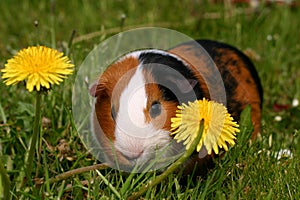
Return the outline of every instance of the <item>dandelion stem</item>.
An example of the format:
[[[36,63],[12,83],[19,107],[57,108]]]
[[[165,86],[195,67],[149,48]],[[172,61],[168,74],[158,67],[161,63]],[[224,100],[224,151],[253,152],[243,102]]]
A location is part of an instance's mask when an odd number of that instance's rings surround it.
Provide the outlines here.
[[[7,173],[1,161],[0,164],[0,176],[1,180],[0,182],[2,185],[3,193],[1,190],[0,193],[2,192],[2,195],[0,195],[0,200],[1,198],[6,199],[10,199],[10,181],[8,177]]]
[[[57,175],[54,177],[50,179],[49,178],[49,183],[54,183],[59,181],[64,180],[72,176],[80,174],[88,171],[95,170],[100,170],[108,168],[108,165],[104,163],[105,164],[100,164],[89,166],[79,168],[68,171],[61,174]]]
[[[189,149],[187,149],[183,155],[175,162],[163,173],[161,175],[157,176],[157,178],[152,181],[149,181],[148,184],[144,185],[139,191],[132,194],[128,199],[131,200],[137,199],[151,188],[156,185],[160,183],[163,180],[170,174],[173,172],[187,160],[192,154],[195,150],[202,136],[203,131],[204,127],[204,121],[203,119],[200,123],[200,126],[198,134],[196,138],[192,143]]]
[[[36,96],[35,111],[35,116],[34,123],[33,132],[29,149],[29,151],[26,163],[25,173],[27,177],[27,179],[30,178],[32,170],[32,166],[34,155],[35,150],[39,132],[40,127],[41,111],[41,99],[42,95],[41,92],[36,92]]]

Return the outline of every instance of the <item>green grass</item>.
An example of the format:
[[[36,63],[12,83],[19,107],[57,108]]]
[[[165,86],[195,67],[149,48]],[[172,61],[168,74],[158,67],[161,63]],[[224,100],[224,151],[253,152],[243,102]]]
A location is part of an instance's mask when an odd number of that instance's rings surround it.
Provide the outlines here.
[[[110,36],[130,27],[145,26],[161,26],[174,29],[194,38],[206,38],[219,40],[233,45],[243,50],[251,49],[261,58],[253,59],[262,81],[264,92],[263,132],[261,137],[252,142],[244,140],[245,135],[241,135],[236,146],[221,160],[216,160],[217,165],[204,179],[188,180],[186,184],[181,184],[180,175],[170,175],[168,179],[145,194],[144,199],[300,199],[300,178],[299,174],[300,164],[299,133],[300,107],[291,107],[276,113],[273,108],[273,104],[291,105],[293,99],[300,99],[300,53],[300,36],[299,27],[300,9],[291,9],[285,6],[260,7],[259,13],[246,15],[247,6],[242,5],[232,9],[233,16],[227,18],[228,13],[223,4],[214,5],[204,1],[152,1],[60,1],[55,1],[55,11],[51,10],[51,1],[32,1],[2,0],[0,4],[0,68],[4,67],[6,60],[12,57],[19,49],[31,45],[40,44],[55,47],[68,53],[77,68],[94,46]],[[24,164],[24,159],[30,139],[34,114],[34,95],[27,92],[22,84],[10,87],[5,86],[0,80],[0,161],[5,164],[12,183],[11,193],[14,199],[117,199],[115,190],[125,197],[155,176],[155,173],[129,175],[110,169],[98,171],[104,176],[99,175],[97,171],[86,172],[68,179],[50,184],[32,185],[21,190],[15,188],[20,182],[17,178]],[[56,175],[77,168],[98,163],[87,151],[81,141],[72,122],[72,110],[71,93],[75,74],[59,86],[55,86],[44,99],[42,116],[47,118],[51,121],[41,129],[42,135],[39,146],[33,176],[36,182],[43,182]],[[291,149],[294,158],[277,160],[274,155],[281,149]],[[68,44],[73,30],[76,30],[75,41],[82,40],[75,43],[69,49]],[[102,30],[103,32],[92,38],[82,37],[87,34]],[[210,20],[204,13],[216,13],[219,17]],[[281,122],[274,121],[274,116],[282,116]],[[122,15],[126,16],[124,24],[121,19]],[[66,145],[65,149],[60,148],[62,143]],[[36,19],[39,26],[33,25]],[[107,186],[105,179],[112,185]]]

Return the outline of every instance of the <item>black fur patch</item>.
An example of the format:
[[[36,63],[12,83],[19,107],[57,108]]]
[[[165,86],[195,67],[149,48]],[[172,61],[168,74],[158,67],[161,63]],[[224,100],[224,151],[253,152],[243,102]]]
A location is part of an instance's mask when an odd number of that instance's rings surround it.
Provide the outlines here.
[[[189,101],[193,101],[202,97],[202,93],[197,79],[193,73],[183,62],[172,56],[166,54],[162,54],[155,52],[147,52],[140,54],[139,59],[143,64],[143,69],[151,72],[156,83],[158,83],[159,87],[162,92],[164,100],[169,101],[173,101],[181,103],[186,103]],[[182,80],[183,78],[186,80],[196,80],[197,84],[192,88],[194,89],[189,92],[183,92],[170,80]]]

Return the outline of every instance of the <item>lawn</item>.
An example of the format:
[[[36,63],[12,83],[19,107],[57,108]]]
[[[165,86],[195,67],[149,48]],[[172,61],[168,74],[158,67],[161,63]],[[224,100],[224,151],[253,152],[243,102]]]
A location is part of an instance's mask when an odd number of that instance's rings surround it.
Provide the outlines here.
[[[250,126],[245,122],[244,129],[238,137],[237,144],[221,159],[215,159],[216,167],[209,172],[206,177],[184,180],[177,174],[172,174],[160,184],[147,191],[143,198],[148,199],[300,199],[300,143],[300,106],[296,105],[300,97],[300,33],[299,29],[300,19],[300,7],[290,7],[286,5],[260,5],[254,12],[248,5],[215,3],[207,0],[158,1],[110,0],[96,1],[59,1],[1,0],[0,5],[0,69],[4,68],[5,62],[23,48],[33,45],[45,45],[65,52],[76,66],[76,72],[90,51],[98,44],[113,35],[123,31],[141,27],[156,26],[175,30],[194,38],[214,39],[234,45],[249,55],[256,66],[262,82],[264,93],[262,128],[261,136],[250,142],[247,136]],[[22,84],[7,86],[0,80],[0,161],[5,167],[11,182],[10,192],[13,199],[112,199],[125,198],[140,189],[142,185],[153,179],[159,173],[128,174],[112,169],[93,170],[75,175],[63,180],[53,180],[55,176],[71,170],[100,163],[86,149],[79,136],[73,120],[72,109],[72,90],[77,73],[75,73],[58,86],[56,85],[42,98],[42,125],[31,175],[33,180],[20,189],[20,175],[25,164],[25,158],[27,154],[33,129],[35,92],[29,93]],[[286,148],[292,155],[279,158],[278,152]],[[0,199],[4,191],[0,181]],[[244,119],[246,122],[249,117],[246,112]]]

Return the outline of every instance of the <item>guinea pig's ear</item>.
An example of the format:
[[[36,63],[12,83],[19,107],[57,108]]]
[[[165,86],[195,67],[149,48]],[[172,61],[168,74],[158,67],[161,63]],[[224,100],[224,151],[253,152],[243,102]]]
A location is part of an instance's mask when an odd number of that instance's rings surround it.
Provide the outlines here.
[[[106,90],[105,84],[102,82],[99,83],[98,81],[96,82],[94,82],[89,89],[89,94],[94,97],[103,96],[107,95]]]
[[[183,79],[176,77],[167,77],[167,79],[176,85],[180,92],[186,94],[184,93],[188,93],[191,92],[198,82],[197,80],[193,79]]]

